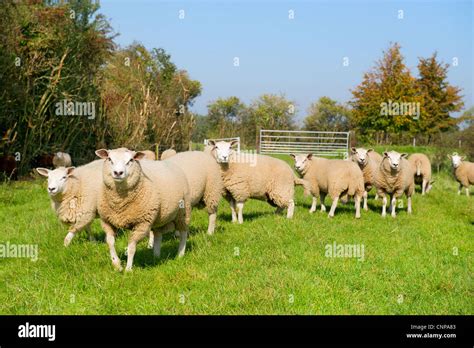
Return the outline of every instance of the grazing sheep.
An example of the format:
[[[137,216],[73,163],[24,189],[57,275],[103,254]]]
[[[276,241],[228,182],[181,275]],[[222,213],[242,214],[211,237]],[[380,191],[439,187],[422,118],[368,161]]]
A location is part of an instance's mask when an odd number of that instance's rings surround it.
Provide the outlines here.
[[[408,160],[411,164],[414,170],[414,178],[415,184],[421,184],[422,196],[429,192],[432,188],[434,181],[431,181],[431,163],[429,159],[425,154],[419,153],[414,153],[409,156]]]
[[[465,161],[466,157],[458,155],[456,152],[452,154],[447,156],[452,160],[453,169],[455,177],[459,184],[458,194],[460,194],[463,187],[465,188],[466,196],[469,196],[469,185],[474,185],[474,163]]]
[[[71,158],[69,154],[62,152],[57,152],[54,156],[52,161],[55,168],[62,167],[70,167],[72,164]]]
[[[277,213],[281,213],[283,209],[287,208],[287,218],[292,218],[294,213],[294,184],[306,186],[310,186],[306,181],[296,178],[290,166],[285,162],[281,160],[267,156],[254,154],[235,153],[231,148],[234,142],[228,142],[222,141],[216,142],[209,139],[208,144],[213,146],[213,153],[217,162],[220,166],[223,180],[226,191],[226,198],[230,203],[232,214],[232,221],[235,222],[243,223],[243,209],[245,201],[250,198],[265,200],[271,205],[277,208]],[[237,219],[235,208],[237,208]]]
[[[306,181],[310,182],[313,201],[310,212],[316,211],[317,203],[317,197],[320,196],[321,204],[321,211],[327,211],[323,201],[328,193],[332,199],[332,205],[328,217],[333,217],[340,197],[354,196],[355,200],[356,218],[360,218],[360,206],[361,200],[364,194],[364,179],[361,171],[355,162],[344,160],[328,159],[315,157],[311,154],[301,154],[299,155],[292,155],[295,161],[295,169]]]
[[[17,167],[15,157],[11,155],[3,155],[5,156],[0,156],[0,174],[2,173],[7,177],[5,178],[16,180],[18,179],[17,171]]]
[[[69,225],[68,232],[64,240],[64,244],[66,247],[70,244],[76,233],[84,229],[88,232],[89,239],[93,241],[90,226],[97,214],[97,202],[98,196],[102,183],[102,160],[97,160],[83,166],[77,167],[62,167],[52,170],[44,168],[35,168],[39,174],[48,178],[48,191],[51,201],[51,206],[62,223]]]
[[[173,149],[168,149],[164,151],[163,152],[161,155],[161,160],[165,160],[177,154],[177,152]]]
[[[364,210],[368,211],[367,201],[368,193],[374,185],[375,180],[375,176],[381,161],[383,157],[376,152],[371,149],[358,148],[352,147],[351,150],[351,157],[352,161],[358,164],[363,173],[365,190],[363,196],[364,200],[363,205]]]
[[[407,210],[408,214],[412,214],[412,201],[411,197],[414,191],[414,169],[406,158],[407,154],[401,154],[395,151],[391,151],[389,152],[384,152],[383,158],[376,176],[375,184],[378,194],[383,199],[382,216],[386,217],[387,194],[390,194],[390,208],[392,217],[396,217],[396,199],[400,197],[405,193],[407,197]]]
[[[161,241],[161,234],[169,230],[176,230],[180,232],[180,242],[178,252],[179,258],[184,255],[191,209],[188,183],[185,175],[180,168],[170,161],[141,161],[146,156],[141,152],[136,152],[123,148],[111,150],[100,149],[96,151],[97,156],[105,160],[103,166],[103,180],[98,202],[98,212],[100,216],[102,227],[106,234],[106,240],[109,247],[113,266],[118,270],[122,269],[115,248],[115,238],[116,228],[125,228],[132,229],[127,250],[127,271],[131,271],[137,243],[151,232],[155,232],[154,245],[155,256],[159,256],[159,245]]]
[[[217,208],[220,200],[224,192],[224,186],[222,180],[220,168],[214,159],[208,155],[200,151],[188,151],[179,153],[165,160],[173,163],[181,169],[185,173],[190,189],[191,205],[195,206],[202,202],[204,203],[209,215],[208,234],[214,234],[217,212]]]
[[[140,151],[145,154],[145,155],[144,159],[153,160],[153,161],[156,160],[156,156],[154,151],[148,150],[142,150],[144,151]]]

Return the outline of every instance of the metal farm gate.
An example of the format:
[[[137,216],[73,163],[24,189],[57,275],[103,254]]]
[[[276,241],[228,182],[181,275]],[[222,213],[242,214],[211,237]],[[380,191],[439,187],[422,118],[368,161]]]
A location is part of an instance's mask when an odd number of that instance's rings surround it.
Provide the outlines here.
[[[217,142],[219,141],[223,141],[230,142],[234,140],[237,140],[237,152],[240,153],[240,137],[232,137],[230,138],[221,138],[205,139],[204,141],[204,145],[207,145],[209,140],[213,140]]]
[[[304,131],[272,130],[261,130],[260,134],[259,153],[264,154],[292,154],[311,153],[317,156],[326,157],[347,158],[349,154],[349,132]]]

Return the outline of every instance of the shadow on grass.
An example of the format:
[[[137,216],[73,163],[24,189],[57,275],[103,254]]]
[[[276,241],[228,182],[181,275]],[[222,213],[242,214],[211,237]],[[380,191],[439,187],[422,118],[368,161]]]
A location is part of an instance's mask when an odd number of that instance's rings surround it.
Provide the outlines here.
[[[266,212],[258,211],[253,211],[245,212],[245,210],[244,210],[243,214],[244,224],[246,220],[247,221],[252,221],[258,219],[258,218],[270,215],[278,215],[273,211],[264,211]],[[220,213],[218,217],[220,220],[228,222],[232,222],[232,215],[229,213]]]

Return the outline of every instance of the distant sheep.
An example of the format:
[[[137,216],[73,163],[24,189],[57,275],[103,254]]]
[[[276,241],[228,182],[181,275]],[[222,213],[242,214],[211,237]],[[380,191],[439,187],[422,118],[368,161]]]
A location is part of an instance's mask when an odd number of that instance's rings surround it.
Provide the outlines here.
[[[54,167],[53,162],[54,155],[52,154],[42,154],[34,157],[32,161],[32,165],[33,167],[52,168]]]
[[[266,201],[271,205],[277,207],[277,213],[281,213],[283,209],[287,208],[287,218],[292,218],[294,213],[294,185],[309,185],[306,181],[296,178],[290,166],[284,161],[268,156],[253,154],[237,154],[231,148],[235,142],[230,142],[209,140],[208,144],[213,147],[213,153],[217,162],[220,166],[223,180],[225,188],[228,193],[225,198],[229,200],[232,212],[232,221],[235,222],[243,223],[243,210],[244,204],[248,199],[253,198]]]
[[[413,167],[414,171],[414,176],[415,184],[420,184],[422,191],[422,196],[429,192],[432,188],[434,181],[431,181],[432,172],[431,171],[431,163],[429,159],[425,154],[419,153],[414,153],[409,156],[408,160]]]
[[[354,162],[343,160],[332,160],[316,157],[311,154],[301,154],[299,155],[291,155],[295,161],[295,169],[306,181],[310,182],[310,190],[313,197],[313,203],[310,212],[314,212],[316,209],[318,194],[321,198],[321,211],[326,211],[324,204],[325,197],[328,193],[332,199],[332,205],[328,217],[333,217],[340,197],[353,196],[355,199],[356,218],[360,218],[360,203],[364,193],[364,181],[362,173],[358,166]]]
[[[100,149],[96,151],[97,156],[105,160],[103,166],[103,178],[98,203],[98,211],[109,248],[113,266],[118,270],[122,269],[115,247],[115,236],[117,228],[125,228],[132,229],[127,250],[127,263],[126,270],[131,271],[137,243],[148,235],[151,230],[155,233],[154,244],[155,255],[159,256],[161,237],[162,233],[172,230],[180,231],[180,240],[178,256],[182,257],[185,252],[191,209],[191,203],[188,183],[185,175],[181,169],[169,161],[155,161],[141,160],[146,156],[141,152],[136,152],[123,148],[111,150]]]
[[[144,151],[140,151],[145,154],[145,157],[143,158],[150,160],[154,160],[152,161],[156,160],[156,156],[154,151],[148,150],[142,150]]]
[[[177,154],[177,152],[173,149],[168,149],[164,151],[163,152],[161,155],[161,160],[164,160],[169,158]]]
[[[89,226],[97,215],[97,204],[98,196],[102,183],[102,160],[97,160],[83,166],[77,167],[62,167],[52,170],[45,168],[35,168],[39,174],[48,178],[48,191],[51,201],[51,205],[59,220],[63,223],[69,225],[68,232],[64,240],[64,245],[68,246],[76,234],[80,231],[85,229],[88,233],[90,240],[94,240]]]
[[[382,216],[385,217],[386,213],[387,199],[386,194],[390,195],[390,208],[392,217],[396,217],[396,199],[400,197],[405,193],[407,197],[407,210],[408,214],[412,214],[412,195],[414,191],[414,170],[412,166],[406,158],[407,154],[401,154],[395,151],[388,152],[385,152],[376,177],[375,184],[378,194],[383,199]]]
[[[383,157],[376,152],[371,149],[358,148],[352,147],[351,150],[351,160],[358,164],[363,173],[365,189],[363,198],[364,198],[363,208],[367,211],[368,210],[367,199],[368,193],[374,185],[375,181],[375,177]]]
[[[70,167],[72,164],[71,158],[69,154],[62,152],[57,152],[54,156],[52,162],[53,160],[53,165],[55,168],[62,167]]]
[[[459,184],[458,194],[460,194],[463,187],[465,188],[466,196],[469,196],[469,185],[474,185],[474,163],[466,161],[466,157],[458,155],[457,153],[453,153],[452,155],[448,155],[452,162],[453,169],[455,177]]]
[[[17,170],[17,166],[16,161],[14,156],[10,155],[3,155],[5,156],[0,156],[0,174],[2,173],[7,177],[5,178],[16,180],[18,179]]]

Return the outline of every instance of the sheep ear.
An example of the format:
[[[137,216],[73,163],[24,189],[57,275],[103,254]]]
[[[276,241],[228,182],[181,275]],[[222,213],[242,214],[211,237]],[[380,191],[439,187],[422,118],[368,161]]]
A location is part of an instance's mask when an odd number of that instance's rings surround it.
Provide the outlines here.
[[[407,158],[408,156],[408,154],[406,153],[402,153],[401,156],[403,158]]]
[[[307,159],[311,159],[313,155],[314,154],[310,153],[307,155]]]
[[[374,151],[371,147],[370,149],[367,150],[367,153]]]
[[[234,141],[231,141],[230,145],[231,147],[239,143],[238,142],[237,140],[232,140]]]
[[[76,167],[72,166],[73,167],[69,167],[65,168],[67,169],[67,175],[70,176],[71,176],[73,172]]]
[[[290,154],[290,158],[291,156],[294,160],[296,156],[294,154]]]
[[[452,159],[452,155],[448,154],[447,153],[447,157],[450,159]]]
[[[99,158],[103,159],[107,159],[109,157],[108,150],[104,149],[98,149],[100,150],[96,150],[95,153]]]
[[[48,177],[49,175],[50,170],[45,168],[36,168],[36,170],[39,174],[43,176]]]
[[[133,158],[135,159],[133,160],[141,160],[146,157],[146,154],[143,152],[139,151],[137,152],[136,152]]]
[[[383,152],[384,157],[388,157],[388,152],[386,151]]]
[[[357,151],[355,147],[351,147],[351,153],[355,154]]]
[[[214,146],[215,146],[215,141],[213,140],[207,140],[207,145]]]
[[[467,160],[466,159],[466,156],[462,156],[461,159],[463,161]]]

